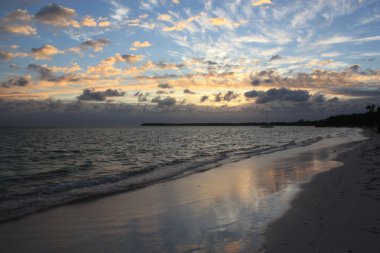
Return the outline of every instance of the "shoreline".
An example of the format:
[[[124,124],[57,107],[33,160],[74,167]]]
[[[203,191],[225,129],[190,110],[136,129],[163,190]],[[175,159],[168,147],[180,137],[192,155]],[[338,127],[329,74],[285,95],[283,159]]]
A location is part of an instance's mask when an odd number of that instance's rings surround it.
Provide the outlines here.
[[[262,155],[270,154],[283,151],[305,147],[316,143],[322,140],[329,140],[331,137],[319,137],[310,138],[299,142],[294,142],[284,143],[276,147],[266,148],[258,148],[254,146],[246,150],[240,154],[235,154],[231,151],[227,153],[227,156],[208,161],[197,161],[198,165],[190,169],[183,169],[173,173],[171,170],[176,165],[165,167],[165,171],[161,172],[163,176],[150,181],[138,180],[138,182],[134,182],[129,180],[128,176],[112,182],[112,185],[106,183],[96,186],[98,187],[104,187],[94,194],[92,187],[84,188],[81,194],[70,199],[62,199],[60,195],[52,196],[45,196],[45,198],[50,197],[43,203],[35,203],[31,206],[24,206],[6,210],[0,210],[1,217],[0,218],[0,223],[21,219],[35,213],[46,211],[50,209],[64,205],[89,201],[114,195],[115,194],[121,194],[138,190],[157,184],[169,182],[180,178],[207,171],[213,169],[232,163]],[[145,173],[130,176],[138,179],[154,172],[149,170]],[[31,198],[35,198],[35,196],[31,196]],[[75,191],[77,189],[70,189]]]
[[[159,252],[176,251],[180,252],[189,251],[207,252],[252,251],[258,250],[263,242],[263,233],[268,222],[282,215],[288,207],[291,200],[299,190],[299,183],[307,181],[314,174],[339,166],[339,162],[331,160],[338,153],[350,147],[355,143],[347,142],[347,138],[327,139],[308,146],[285,150],[274,153],[261,155],[221,166],[214,169],[129,192],[112,195],[88,201],[68,204],[32,214],[19,219],[0,224],[0,247],[10,252],[41,252],[41,248],[48,252],[81,252],[85,251],[100,252],[108,251],[121,252],[137,252],[142,251]]]
[[[328,171],[316,174],[310,181],[302,185],[300,191],[291,202],[291,206],[284,215],[270,223],[265,233],[266,240],[263,247],[259,252],[368,252],[379,252],[380,244],[380,168],[380,135],[373,133],[367,141],[363,142],[355,149],[339,154],[335,160],[343,163],[343,165]]]

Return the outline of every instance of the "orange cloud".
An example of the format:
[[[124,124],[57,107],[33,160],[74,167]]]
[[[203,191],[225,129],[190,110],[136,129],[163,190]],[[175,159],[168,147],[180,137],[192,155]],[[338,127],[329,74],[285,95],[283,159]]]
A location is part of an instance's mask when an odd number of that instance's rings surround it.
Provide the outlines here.
[[[168,14],[162,14],[158,16],[157,19],[163,21],[171,21],[172,19],[172,17]]]
[[[111,22],[109,21],[100,21],[98,24],[99,27],[109,27],[111,24]]]
[[[258,6],[262,5],[273,4],[271,0],[255,0],[253,1],[252,2],[252,6]]]
[[[90,16],[86,16],[86,18],[85,16],[81,23],[82,26],[92,27],[96,27],[97,25],[97,23],[94,18]]]
[[[173,26],[169,27],[165,27],[164,26],[163,31],[167,32],[172,31],[181,31],[187,27],[187,25],[186,21],[180,21],[176,23]]]
[[[133,48],[139,49],[138,48],[150,47],[152,44],[150,42],[146,41],[142,42],[138,41],[136,41],[132,43]]]
[[[52,56],[56,54],[60,54],[64,53],[64,52],[60,50],[49,44],[47,44],[39,48],[32,48],[32,54],[33,54],[35,59],[51,59]]]

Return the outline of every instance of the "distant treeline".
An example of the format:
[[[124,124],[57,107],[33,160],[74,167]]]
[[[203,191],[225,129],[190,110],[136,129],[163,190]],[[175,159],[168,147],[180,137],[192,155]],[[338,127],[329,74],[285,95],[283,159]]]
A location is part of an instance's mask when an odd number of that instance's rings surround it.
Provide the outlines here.
[[[291,122],[272,122],[268,123],[264,122],[253,122],[231,123],[144,123],[140,126],[266,126],[270,125],[275,126],[305,126],[328,127],[376,127],[380,133],[380,107],[376,107],[375,105],[370,105],[366,107],[367,111],[366,113],[348,114],[332,116],[326,119],[313,121],[306,121],[302,120]]]

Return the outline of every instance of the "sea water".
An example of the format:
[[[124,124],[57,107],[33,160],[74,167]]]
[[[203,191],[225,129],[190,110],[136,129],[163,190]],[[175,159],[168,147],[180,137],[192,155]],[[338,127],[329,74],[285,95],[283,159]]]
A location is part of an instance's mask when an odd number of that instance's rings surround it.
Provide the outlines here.
[[[46,208],[74,201],[122,191],[126,191],[218,167],[223,164],[262,154],[311,144],[324,139],[345,136],[358,129],[299,127],[284,127],[264,128],[248,126],[216,127],[191,127],[67,127],[63,128],[49,127],[0,128],[0,220],[10,219]]]

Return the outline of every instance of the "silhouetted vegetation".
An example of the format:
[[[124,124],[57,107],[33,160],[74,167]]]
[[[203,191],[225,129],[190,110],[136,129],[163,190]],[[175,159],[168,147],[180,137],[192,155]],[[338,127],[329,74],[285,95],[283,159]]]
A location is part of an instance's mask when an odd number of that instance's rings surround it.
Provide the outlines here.
[[[360,114],[356,114],[342,115],[332,116],[324,120],[322,120],[315,126],[330,127],[369,127],[374,128],[372,127],[377,127],[377,131],[380,132],[380,107],[377,107],[373,104],[366,107],[367,111],[368,112]]]
[[[347,114],[332,116],[328,118],[323,120],[311,121],[305,121],[302,119],[298,121],[290,122],[253,122],[231,123],[145,123],[141,126],[264,126],[269,124],[275,126],[305,126],[328,127],[367,127],[372,128],[377,127],[377,130],[380,134],[380,107],[375,107],[377,106],[373,104],[366,107],[367,113]]]

